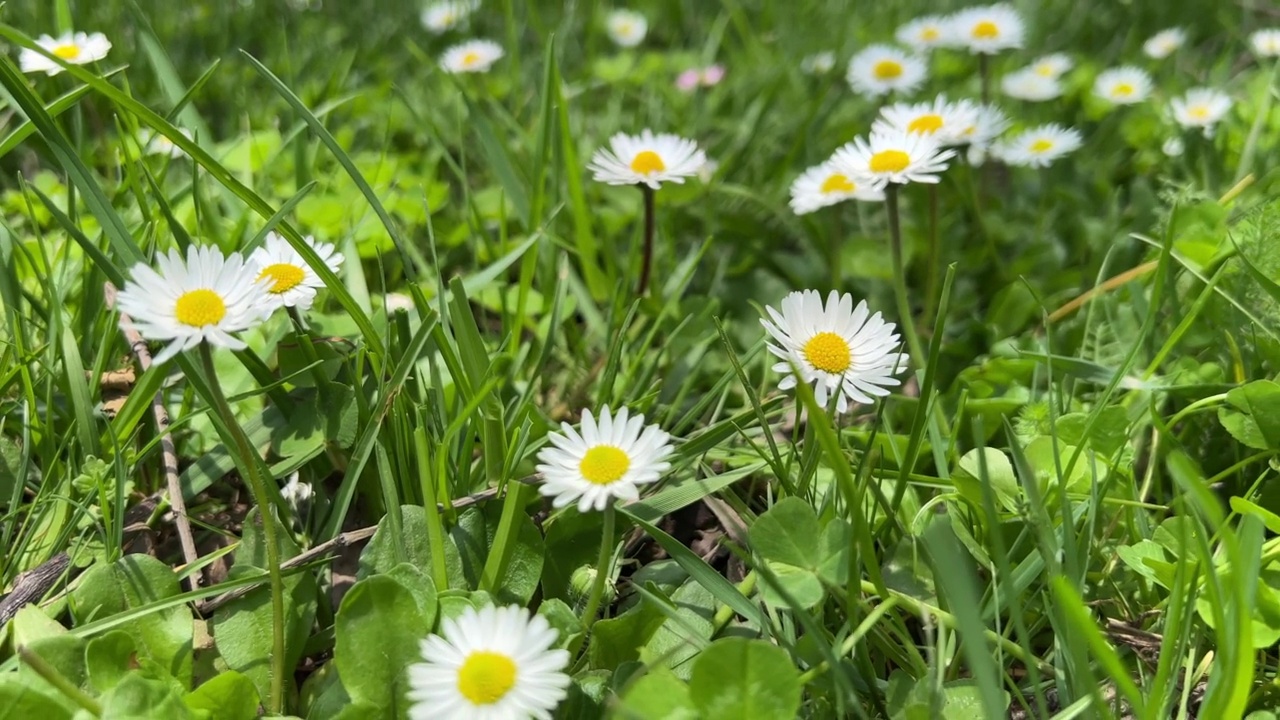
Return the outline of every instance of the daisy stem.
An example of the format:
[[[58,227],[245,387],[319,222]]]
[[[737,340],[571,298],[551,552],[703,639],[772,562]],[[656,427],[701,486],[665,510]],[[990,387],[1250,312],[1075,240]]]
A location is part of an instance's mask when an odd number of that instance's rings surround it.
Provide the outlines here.
[[[285,665],[284,591],[280,565],[280,557],[273,503],[261,472],[261,461],[237,420],[220,386],[209,342],[200,342],[199,350],[213,406],[232,438],[240,456],[250,490],[258,507],[265,545],[272,605],[272,626],[271,689],[269,701],[269,712],[277,715],[282,713]]]
[[[937,296],[940,271],[942,261],[939,255],[938,221],[939,205],[938,184],[930,184],[927,189],[928,197],[928,252],[927,257],[928,265],[925,302],[924,322],[932,325],[938,300]]]
[[[613,538],[615,525],[615,506],[610,502],[603,511],[603,525],[600,550],[596,566],[596,574],[582,618],[583,626],[589,630],[595,621],[595,617],[603,596],[604,587],[611,573],[611,558],[614,542]]]
[[[311,373],[314,377],[318,394],[322,401],[328,399],[329,391],[329,378],[325,375],[321,361],[310,336],[303,323],[296,307],[288,307],[287,311],[295,330],[295,337],[301,347],[306,362],[311,368]]]
[[[927,359],[917,333],[908,298],[899,218],[898,199],[898,185],[890,184],[885,187],[885,201],[888,214],[894,279],[894,288],[900,322],[903,327],[912,361],[919,367],[923,367]]]
[[[655,191],[647,186],[641,186],[644,197],[644,231],[641,272],[637,290],[637,296],[643,297],[647,292],[650,279],[653,252],[655,229]]]

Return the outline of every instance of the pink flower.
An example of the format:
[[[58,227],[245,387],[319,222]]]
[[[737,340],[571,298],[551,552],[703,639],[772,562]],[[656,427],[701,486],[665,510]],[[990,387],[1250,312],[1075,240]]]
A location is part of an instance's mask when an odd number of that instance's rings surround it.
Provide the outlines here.
[[[676,81],[677,88],[684,92],[690,92],[699,87],[710,87],[719,83],[725,75],[725,68],[721,65],[717,64],[702,68],[691,68],[681,72]]]
[[[722,65],[716,64],[703,69],[701,76],[701,84],[706,87],[714,86],[722,80],[725,74],[725,69]]]
[[[678,89],[684,92],[689,92],[693,90],[700,84],[701,74],[698,69],[689,69],[680,73],[676,81],[676,85]]]

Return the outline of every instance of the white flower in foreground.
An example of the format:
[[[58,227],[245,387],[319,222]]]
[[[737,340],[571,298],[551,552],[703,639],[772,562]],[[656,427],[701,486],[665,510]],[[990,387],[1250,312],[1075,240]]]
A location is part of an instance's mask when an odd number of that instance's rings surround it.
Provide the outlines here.
[[[876,189],[883,189],[887,184],[924,183],[939,183],[938,174],[947,168],[947,160],[954,156],[954,151],[942,149],[937,139],[932,136],[901,132],[878,133],[873,131],[868,140],[860,137],[838,149],[831,160],[835,167],[852,178]]]
[[[1097,76],[1094,86],[1095,94],[1112,103],[1122,105],[1135,104],[1144,100],[1151,94],[1152,82],[1149,74],[1140,68],[1133,66],[1123,66],[1102,72]]]
[[[424,662],[411,665],[407,668],[411,720],[433,720],[459,718],[474,720],[551,720],[554,709],[566,696],[571,679],[564,671],[571,658],[567,650],[552,649],[559,635],[543,616],[529,613],[526,609],[513,605],[501,607],[467,608],[459,617],[442,619],[440,635],[431,635],[421,641],[420,650]]]
[[[606,29],[609,36],[617,46],[628,48],[637,46],[642,42],[647,33],[648,26],[646,17],[638,12],[627,10],[618,10],[610,13],[606,21]]]
[[[939,15],[927,15],[915,19],[899,27],[895,34],[896,39],[901,43],[910,47],[917,52],[925,52],[938,47],[945,47],[953,42],[951,18]]]
[[[1154,59],[1164,59],[1180,48],[1186,42],[1186,34],[1183,29],[1175,27],[1160,31],[1145,42],[1143,46],[1143,53]]]
[[[848,65],[847,79],[854,91],[864,95],[877,96],[891,92],[910,93],[925,80],[926,66],[922,61],[897,48],[888,45],[876,44],[867,47],[852,57]]]
[[[976,110],[971,124],[961,128],[959,142],[970,146],[971,156],[975,148],[985,149],[1002,133],[1009,127],[1010,122],[1005,114],[998,107],[988,104],[980,104],[975,106]]]
[[[805,57],[801,63],[801,69],[803,73],[814,75],[825,75],[835,68],[836,61],[835,54],[830,51],[824,51]]]
[[[142,130],[139,134],[139,145],[143,148],[143,155],[165,155],[171,158],[180,158],[185,156],[185,152],[166,136],[154,130]],[[178,128],[180,134],[190,140],[193,136],[190,130],[183,128]]]
[[[68,64],[86,64],[103,59],[112,47],[112,43],[101,33],[96,32],[91,34],[78,32],[64,34],[56,39],[46,34],[41,36],[35,41],[38,46]],[[32,49],[22,49],[19,58],[19,63],[22,71],[26,73],[45,72],[48,76],[58,75],[65,68]]]
[[[441,34],[457,27],[469,17],[478,7],[479,2],[474,2],[462,0],[448,0],[429,4],[421,13],[420,20],[425,29],[434,34]]]
[[[1054,53],[1038,58],[1025,69],[1043,77],[1057,79],[1074,67],[1074,61],[1067,55],[1063,53]]]
[[[643,184],[655,190],[664,182],[683,183],[685,178],[696,174],[706,161],[705,155],[695,142],[672,134],[655,134],[646,128],[638,137],[619,132],[611,138],[608,148],[601,148],[596,151],[588,166],[595,180],[614,185]]]
[[[181,351],[195,347],[202,341],[233,349],[243,349],[247,345],[230,334],[258,325],[267,313],[266,285],[255,281],[256,274],[246,267],[243,255],[234,252],[226,258],[216,246],[192,246],[187,248],[186,259],[175,249],[156,257],[157,270],[145,264],[138,264],[131,270],[131,279],[119,293],[117,303],[120,312],[129,316],[133,325],[143,337],[149,340],[172,341],[153,359],[157,364],[165,362]]]
[[[1048,124],[1026,130],[1013,137],[999,143],[993,149],[994,154],[1008,165],[1031,167],[1047,167],[1055,160],[1080,148],[1082,144],[1082,137],[1078,131],[1055,124]]]
[[[580,433],[567,423],[560,424],[563,434],[554,432],[547,434],[550,445],[539,452],[537,470],[543,481],[539,488],[540,494],[553,498],[552,505],[558,508],[576,503],[579,511],[603,510],[615,499],[633,501],[639,498],[639,486],[655,482],[671,467],[666,460],[671,453],[670,436],[656,425],[644,426],[644,415],[630,416],[625,406],[614,416],[605,405],[597,422],[589,410],[583,410]]]
[[[819,165],[809,168],[793,182],[790,191],[790,207],[799,216],[850,199],[866,201],[880,201],[884,199],[883,191],[859,184],[838,169],[830,160]]]
[[[1215,88],[1192,88],[1183,97],[1172,99],[1171,106],[1175,120],[1184,128],[1200,128],[1207,137],[1212,134],[1213,126],[1217,124],[1231,108],[1232,102],[1229,96]]]
[[[1021,17],[1009,4],[1002,3],[993,5],[968,8],[957,13],[952,20],[956,42],[962,44],[975,54],[994,54],[1003,50],[1021,48],[1023,44],[1025,29]]]
[[[1017,99],[1032,102],[1040,102],[1056,98],[1062,95],[1063,91],[1059,78],[1044,75],[1031,68],[1025,68],[1003,76],[1001,80],[1001,90],[1005,95]]]
[[[1260,57],[1280,57],[1280,29],[1265,29],[1257,31],[1250,35],[1250,42],[1255,54]]]
[[[977,120],[978,105],[967,99],[951,102],[941,95],[930,102],[916,103],[895,103],[881,108],[880,117],[872,124],[872,131],[884,134],[899,132],[933,136],[942,146],[964,143],[961,135],[965,129],[973,126]]]
[[[885,388],[901,384],[894,375],[907,367],[908,355],[899,352],[900,338],[893,323],[886,323],[878,312],[870,316],[866,301],[862,301],[854,308],[851,295],[830,292],[825,307],[817,290],[789,293],[781,302],[781,314],[770,307],[765,307],[770,319],[760,319],[771,339],[767,349],[782,361],[773,366],[773,371],[786,374],[778,388],[788,391],[800,382],[813,385],[817,403],[825,408],[829,397],[836,397],[836,412],[845,413],[851,402],[869,404],[874,402],[873,396],[887,396],[890,392]]]
[[[308,310],[314,301],[317,290],[324,287],[323,281],[286,239],[274,232],[269,232],[262,245],[254,251],[250,258],[251,269],[259,281],[265,283],[267,288],[267,302],[270,312],[282,307],[295,307],[300,312]],[[332,244],[316,241],[310,235],[303,239],[331,271],[338,272],[345,258]]]
[[[444,52],[439,63],[445,71],[453,74],[460,73],[478,73],[487,72],[497,60],[501,58],[504,54],[502,47],[493,41],[485,40],[470,40],[451,47]]]

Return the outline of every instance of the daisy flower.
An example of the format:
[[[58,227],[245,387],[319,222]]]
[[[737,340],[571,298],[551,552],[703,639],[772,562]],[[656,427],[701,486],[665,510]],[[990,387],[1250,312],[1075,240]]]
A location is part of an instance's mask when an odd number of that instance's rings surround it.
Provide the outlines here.
[[[249,264],[257,279],[267,285],[267,304],[271,312],[282,307],[295,307],[300,313],[308,310],[314,301],[317,290],[324,287],[323,281],[286,239],[274,232],[269,232],[262,245],[255,250],[249,259]],[[316,241],[310,235],[303,239],[330,270],[337,273],[345,258],[332,244]]]
[[[1055,124],[1048,124],[1026,130],[1007,140],[999,143],[993,149],[994,154],[1007,164],[1015,166],[1038,167],[1047,167],[1055,160],[1082,147],[1082,137],[1078,131]]]
[[[885,388],[901,384],[893,375],[907,367],[907,355],[899,352],[900,338],[893,323],[886,323],[878,312],[870,316],[866,301],[862,301],[854,308],[851,295],[831,291],[824,306],[818,290],[789,293],[781,302],[781,312],[765,307],[769,318],[760,320],[769,335],[768,350],[781,360],[773,366],[773,371],[786,374],[778,387],[785,392],[801,382],[814,385],[816,403],[825,408],[830,397],[836,397],[836,410],[840,413],[847,411],[850,401],[866,404],[874,403],[873,396],[887,396],[890,392]]]
[[[1214,125],[1220,121],[1230,109],[1232,102],[1229,96],[1219,90],[1201,87],[1189,90],[1183,97],[1172,99],[1171,106],[1175,120],[1184,128],[1200,128],[1207,137],[1211,136]]]
[[[1159,32],[1146,41],[1143,46],[1143,52],[1149,57],[1155,59],[1164,59],[1176,51],[1186,42],[1186,32],[1180,28],[1170,28]]]
[[[1102,72],[1097,76],[1094,86],[1094,93],[1114,104],[1124,105],[1139,103],[1148,97],[1152,89],[1152,82],[1149,74],[1140,68],[1133,66],[1123,66]]]
[[[1063,91],[1060,81],[1055,77],[1049,77],[1042,74],[1029,67],[1006,75],[1001,80],[1001,90],[1004,94],[1016,99],[1033,102],[1038,102],[1053,99],[1062,95]]]
[[[725,75],[724,66],[716,64],[703,68],[691,68],[681,72],[676,81],[677,88],[684,92],[690,92],[700,86],[705,87],[711,87],[719,83]]]
[[[856,93],[874,96],[882,95],[894,91],[909,94],[925,80],[926,68],[922,61],[897,48],[888,45],[876,44],[867,47],[852,57],[848,65],[847,80]]]
[[[256,281],[256,275],[246,267],[243,256],[236,252],[225,258],[217,246],[187,247],[186,260],[175,248],[156,258],[158,270],[140,263],[131,270],[131,279],[119,293],[117,303],[120,312],[130,317],[133,325],[143,337],[149,340],[172,341],[153,359],[157,364],[165,362],[181,351],[195,347],[202,341],[233,349],[243,349],[247,345],[230,334],[256,326],[266,316],[266,285]]]
[[[1280,57],[1280,30],[1276,29],[1266,29],[1257,31],[1250,35],[1250,42],[1256,55],[1260,57]]]
[[[445,0],[447,1],[429,4],[420,14],[420,20],[425,29],[434,34],[442,34],[457,27],[469,17],[478,7],[479,3],[460,0]]]
[[[48,35],[41,35],[35,42],[39,47],[68,64],[85,64],[104,59],[113,45],[102,33],[68,32],[55,39]],[[22,49],[19,58],[19,63],[22,71],[26,73],[44,72],[51,77],[64,71],[62,66],[33,49]]]
[[[913,20],[899,27],[895,34],[896,39],[901,43],[908,46],[917,52],[926,52],[935,48],[947,46],[953,41],[952,26],[948,17],[937,15],[927,15]]]
[[[1061,53],[1054,53],[1039,58],[1031,63],[1025,70],[1043,77],[1057,79],[1074,67],[1074,62],[1068,55]]]
[[[961,134],[965,129],[973,126],[976,121],[978,105],[968,100],[950,102],[941,94],[931,102],[915,103],[896,103],[881,108],[880,117],[872,124],[872,132],[887,134],[894,132],[912,133],[933,136],[943,146],[962,143]]]
[[[643,184],[656,191],[663,182],[683,183],[684,178],[695,175],[706,161],[706,157],[693,141],[671,134],[655,134],[646,128],[638,137],[619,132],[610,139],[609,148],[601,148],[596,151],[587,167],[593,171],[595,180],[613,185]]]
[[[609,14],[606,23],[606,29],[609,36],[616,45],[626,48],[634,47],[641,43],[647,34],[647,21],[644,15],[637,12],[628,10],[617,10]]]
[[[975,108],[972,122],[968,125],[962,127],[959,134],[959,144],[969,144],[971,153],[976,149],[985,149],[1002,133],[1009,127],[1010,122],[1005,114],[998,107],[988,104],[977,104]]]
[[[1182,155],[1185,149],[1184,141],[1179,136],[1172,136],[1165,141],[1162,146],[1162,151],[1166,156],[1173,157],[1177,157]]]
[[[803,73],[814,75],[825,75],[835,68],[836,61],[835,54],[830,51],[824,51],[805,57],[801,63],[801,69]]]
[[[529,613],[526,609],[513,605],[501,607],[487,606],[479,610],[468,607],[458,617],[442,619],[440,635],[429,635],[419,646],[423,661],[407,668],[411,720],[433,720],[439,718],[470,718],[474,720],[502,720],[520,718],[551,720],[554,709],[566,696],[571,679],[564,671],[570,660],[569,651],[553,648],[558,639],[558,633],[543,616]]]
[[[994,54],[1004,50],[1022,48],[1025,29],[1021,18],[1011,5],[1004,3],[991,5],[968,8],[957,13],[952,20],[956,41],[969,49],[973,54]]]
[[[493,41],[485,40],[470,40],[451,47],[444,52],[439,63],[445,71],[452,74],[463,73],[480,73],[487,72],[497,60],[501,58],[504,54],[502,47]]]
[[[935,183],[939,181],[938,174],[946,169],[948,160],[954,155],[954,151],[942,149],[938,140],[932,136],[899,131],[883,133],[873,131],[868,140],[860,137],[837,150],[832,159],[835,167],[848,176],[878,190],[891,183],[902,184],[913,182]]]
[[[666,460],[672,452],[669,435],[656,425],[644,426],[644,415],[629,416],[627,408],[621,408],[614,416],[605,405],[597,422],[589,410],[582,412],[581,434],[566,422],[561,424],[562,433],[548,433],[550,445],[539,452],[537,470],[544,482],[538,487],[541,494],[553,498],[552,505],[557,508],[576,503],[579,512],[604,510],[615,498],[631,502],[639,497],[639,486],[656,482],[671,466]]]
[[[145,155],[165,155],[171,158],[180,158],[185,156],[185,152],[164,135],[154,130],[142,130],[139,134],[138,141]],[[189,140],[193,138],[191,131],[185,128],[178,128],[180,134]]]
[[[817,166],[809,168],[794,181],[791,187],[790,207],[799,216],[850,199],[869,201],[880,201],[884,199],[883,192],[856,182],[837,168],[830,160]]]

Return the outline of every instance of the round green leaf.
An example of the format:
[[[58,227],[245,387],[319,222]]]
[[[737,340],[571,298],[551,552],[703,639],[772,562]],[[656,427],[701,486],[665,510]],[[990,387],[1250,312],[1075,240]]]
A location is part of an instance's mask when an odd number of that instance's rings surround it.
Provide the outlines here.
[[[414,594],[392,577],[379,575],[355,583],[343,600],[335,621],[335,663],[343,686],[352,700],[385,710],[388,717],[394,717],[409,704],[406,699],[408,665],[420,659],[418,642],[430,632]]]
[[[700,654],[694,664],[689,689],[690,697],[704,720],[740,720],[744,718],[794,718],[800,706],[801,690],[799,674],[787,652],[765,641],[741,638],[725,638],[714,643]]]

